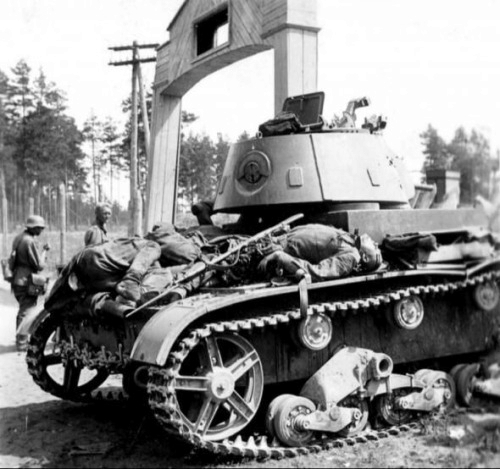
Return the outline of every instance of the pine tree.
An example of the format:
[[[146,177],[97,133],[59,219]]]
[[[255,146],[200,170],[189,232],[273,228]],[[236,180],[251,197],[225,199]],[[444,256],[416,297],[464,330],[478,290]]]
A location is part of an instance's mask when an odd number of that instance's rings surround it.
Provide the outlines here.
[[[427,130],[420,134],[424,148],[423,152],[425,156],[423,171],[431,169],[450,169],[451,160],[446,143],[438,134],[437,130],[429,124]]]
[[[489,141],[480,133],[473,129],[469,136],[463,126],[456,130],[453,140],[448,145],[448,150],[452,158],[451,168],[456,171],[459,171],[461,176],[460,182],[461,202],[465,204],[473,204],[477,195],[481,195],[488,198],[490,190],[490,174],[494,167],[494,161],[490,153],[490,148]]]
[[[41,68],[39,74],[33,83],[33,93],[34,103],[38,106],[42,105],[58,112],[63,112],[66,108],[65,104],[66,100],[65,94],[57,88],[54,82],[48,81],[42,69]]]
[[[33,110],[34,105],[33,94],[31,86],[31,69],[24,60],[20,60],[11,71],[14,77],[10,82],[8,87],[7,94],[8,98],[6,106],[8,118],[15,122],[20,122],[25,118],[30,110]]]
[[[85,141],[89,142],[90,146],[92,165],[92,175],[94,190],[94,200],[96,202],[101,200],[100,171],[102,166],[100,157],[101,155],[100,151],[102,138],[102,123],[92,112],[91,116],[84,122],[83,129],[83,134]]]
[[[111,117],[107,117],[103,123],[102,132],[102,138],[103,148],[101,151],[101,161],[109,168],[110,188],[110,199],[113,200],[113,185],[115,176],[124,168],[124,162],[125,158],[122,152],[122,148],[120,142],[121,135],[118,131],[117,123]]]

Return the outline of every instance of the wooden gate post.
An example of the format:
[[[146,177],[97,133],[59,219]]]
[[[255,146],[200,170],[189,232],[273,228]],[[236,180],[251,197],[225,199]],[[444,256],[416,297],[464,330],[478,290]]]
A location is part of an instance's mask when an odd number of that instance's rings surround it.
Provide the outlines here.
[[[7,241],[8,233],[8,203],[6,195],[5,182],[5,176],[3,166],[0,169],[0,186],[1,184],[0,193],[1,202],[2,218],[2,253],[3,257],[8,256],[9,252],[8,239]]]
[[[168,28],[170,40],[158,48],[154,89],[151,153],[148,169],[146,224],[148,230],[157,221],[175,222],[179,159],[182,97],[203,78],[227,66],[263,51],[275,49],[275,112],[281,111],[284,100],[291,95],[304,94],[317,91],[317,51],[318,47],[317,0],[212,0],[208,1],[185,0]]]

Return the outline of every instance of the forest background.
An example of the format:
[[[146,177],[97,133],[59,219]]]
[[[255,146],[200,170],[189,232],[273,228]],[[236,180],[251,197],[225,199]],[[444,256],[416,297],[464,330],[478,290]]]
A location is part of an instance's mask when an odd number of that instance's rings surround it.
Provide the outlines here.
[[[126,234],[130,218],[129,209],[118,198],[116,187],[127,179],[130,168],[131,125],[129,120],[122,128],[112,117],[91,114],[80,129],[67,111],[65,93],[40,70],[35,75],[25,60],[20,60],[9,72],[0,71],[0,196],[5,202],[2,208],[2,232],[11,234],[20,230],[29,214],[34,213],[44,216],[49,231],[56,231],[61,225],[60,215],[61,197],[66,199],[66,228],[75,234],[76,243],[70,243],[69,254],[83,246],[82,232],[93,222],[95,203],[105,201],[112,206],[111,229],[117,235]],[[489,199],[494,191],[495,175],[499,170],[500,150],[492,151],[488,138],[475,129],[458,128],[451,141],[447,142],[440,136],[438,130],[430,124],[420,135],[424,159],[421,182],[425,182],[425,172],[430,169],[443,169],[461,172],[460,205],[472,206],[479,195]],[[180,226],[195,222],[189,217],[191,205],[197,201],[213,199],[231,142],[220,133],[215,140],[204,134],[195,134],[189,131],[189,125],[198,118],[193,114],[183,110],[179,179],[177,220]],[[145,150],[143,120],[139,110],[139,129],[138,174],[140,191],[144,201],[148,168]],[[130,115],[131,99],[124,96],[122,104],[123,113]],[[151,90],[146,94],[147,110],[151,115]],[[245,131],[237,140],[247,140],[251,135]],[[61,183],[65,188],[64,194],[59,190]],[[2,250],[6,251],[8,243],[4,242]],[[105,191],[104,183],[110,185]]]

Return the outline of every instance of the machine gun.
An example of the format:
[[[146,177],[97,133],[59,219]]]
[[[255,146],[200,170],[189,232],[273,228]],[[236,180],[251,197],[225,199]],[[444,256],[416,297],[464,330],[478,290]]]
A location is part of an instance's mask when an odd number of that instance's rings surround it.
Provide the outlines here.
[[[202,261],[195,264],[189,270],[184,273],[167,289],[153,298],[127,314],[127,318],[148,307],[155,303],[159,300],[167,296],[177,288],[190,281],[200,276],[213,266],[219,265],[221,262],[238,253],[243,249],[276,232],[286,229],[287,226],[302,218],[304,214],[297,214],[288,218],[280,223],[260,232],[229,249],[212,260],[209,264]]]

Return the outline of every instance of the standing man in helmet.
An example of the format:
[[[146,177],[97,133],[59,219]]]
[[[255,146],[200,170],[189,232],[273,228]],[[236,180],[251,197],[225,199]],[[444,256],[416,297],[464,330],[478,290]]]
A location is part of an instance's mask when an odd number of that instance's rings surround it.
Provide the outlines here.
[[[101,203],[96,206],[95,211],[95,220],[91,227],[88,229],[84,236],[84,240],[85,246],[89,246],[102,244],[108,241],[106,225],[111,216],[111,207],[105,203]]]
[[[33,215],[28,217],[25,230],[14,238],[12,250],[15,255],[13,266],[12,290],[16,299],[19,304],[19,309],[16,320],[16,329],[17,329],[28,311],[28,309],[36,305],[39,294],[34,294],[32,289],[29,288],[32,274],[36,274],[44,269],[46,256],[47,252],[50,248],[48,244],[44,245],[41,250],[35,237],[39,236],[45,227],[45,220],[40,216]],[[27,342],[27,336],[16,335],[16,344],[18,351],[26,350]]]

